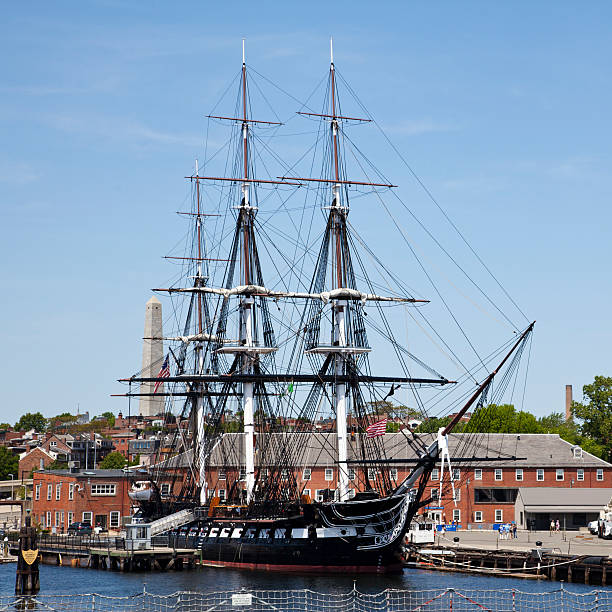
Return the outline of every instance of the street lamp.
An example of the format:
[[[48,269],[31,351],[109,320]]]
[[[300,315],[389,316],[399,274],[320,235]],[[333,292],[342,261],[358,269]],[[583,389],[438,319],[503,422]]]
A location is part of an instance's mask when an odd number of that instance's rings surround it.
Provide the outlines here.
[[[11,499],[14,499],[14,475],[12,474],[8,474],[8,475],[11,479]]]

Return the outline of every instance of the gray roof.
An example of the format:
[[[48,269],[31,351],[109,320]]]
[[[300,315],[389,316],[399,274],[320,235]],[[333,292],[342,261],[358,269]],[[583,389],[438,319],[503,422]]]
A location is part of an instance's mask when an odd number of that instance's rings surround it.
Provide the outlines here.
[[[598,511],[608,504],[612,498],[612,488],[584,488],[580,487],[574,488],[544,487],[521,487],[518,492],[527,512],[546,512],[550,510],[558,512]]]
[[[80,478],[121,478],[128,477],[132,471],[125,471],[122,469],[89,469],[87,470],[81,470],[77,472],[73,472],[70,470],[40,470],[35,473],[39,474],[41,473],[52,474],[62,476],[68,476]]]
[[[471,465],[482,467],[533,467],[556,468],[612,467],[609,463],[584,451],[577,458],[574,454],[574,445],[562,440],[558,434],[481,434],[450,434],[449,441],[451,459],[461,457],[501,457],[502,461],[480,461]],[[302,459],[302,464],[309,466],[333,466],[337,460],[337,439],[335,433],[288,433],[257,434],[258,446],[264,449],[267,439],[272,446],[280,444],[282,439],[291,440],[291,445]],[[210,465],[244,465],[243,434],[226,434],[212,453]],[[387,433],[376,440],[384,445],[385,453],[388,458],[401,459],[416,458],[415,453],[407,441],[407,436],[402,433]],[[359,434],[353,439],[349,436],[348,460],[358,460],[360,456]],[[428,446],[435,438],[433,434],[418,434],[419,438]],[[469,464],[463,461],[458,467]],[[511,457],[523,457],[516,460]]]

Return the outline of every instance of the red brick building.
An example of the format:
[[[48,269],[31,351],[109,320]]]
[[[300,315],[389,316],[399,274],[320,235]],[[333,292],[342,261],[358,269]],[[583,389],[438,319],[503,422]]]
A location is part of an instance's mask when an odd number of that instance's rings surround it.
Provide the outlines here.
[[[64,533],[72,522],[88,522],[93,526],[98,525],[111,531],[118,531],[121,527],[123,519],[129,516],[131,508],[128,492],[130,487],[129,475],[122,470],[97,470],[72,472],[68,470],[59,470],[35,472],[33,476],[33,501],[32,512],[34,523],[58,533]]]

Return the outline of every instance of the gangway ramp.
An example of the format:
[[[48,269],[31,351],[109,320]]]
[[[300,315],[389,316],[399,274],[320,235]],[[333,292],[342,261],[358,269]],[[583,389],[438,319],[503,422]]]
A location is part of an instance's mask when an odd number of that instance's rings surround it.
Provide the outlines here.
[[[167,531],[174,529],[191,522],[195,520],[194,512],[192,510],[184,509],[151,522],[150,524],[150,535],[155,536]]]

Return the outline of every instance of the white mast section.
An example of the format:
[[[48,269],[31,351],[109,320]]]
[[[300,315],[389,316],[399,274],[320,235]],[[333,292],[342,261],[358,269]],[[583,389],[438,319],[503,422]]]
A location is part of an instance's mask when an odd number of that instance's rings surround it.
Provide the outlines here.
[[[244,180],[242,186],[241,216],[245,225],[243,233],[243,245],[242,252],[244,281],[246,285],[250,284],[249,271],[250,262],[249,257],[248,233],[249,225],[245,222],[251,216],[251,208],[249,204],[249,194],[248,167],[248,123],[246,113],[246,76],[245,43],[243,38],[242,86],[243,90],[243,123],[242,127],[244,166]],[[254,387],[253,382],[244,382],[243,387],[243,407],[245,454],[246,488],[246,502],[250,503],[253,493],[255,478],[254,453],[254,436],[255,432],[254,421]],[[240,333],[240,344],[248,349],[254,346],[253,338],[254,326],[253,315],[254,299],[251,295],[241,299],[240,314],[241,318]],[[255,355],[247,351],[243,356],[243,370],[245,374],[253,374],[253,359]]]
[[[198,484],[200,491],[200,503],[205,504],[207,497],[207,493],[205,469],[204,443],[205,427],[204,400],[201,388],[196,400],[196,411],[195,426],[197,439],[195,446],[197,453]],[[200,374],[204,374],[204,355],[203,344],[200,339],[195,346],[197,358],[197,367]],[[199,179],[196,179],[196,190],[197,206],[196,227],[199,242],[201,231],[200,200],[199,187]],[[196,270],[196,286],[199,286],[202,278],[201,244],[198,242],[198,260]],[[195,164],[196,176],[199,176],[199,166],[197,158]],[[198,328],[199,335],[202,335],[202,330]]]

